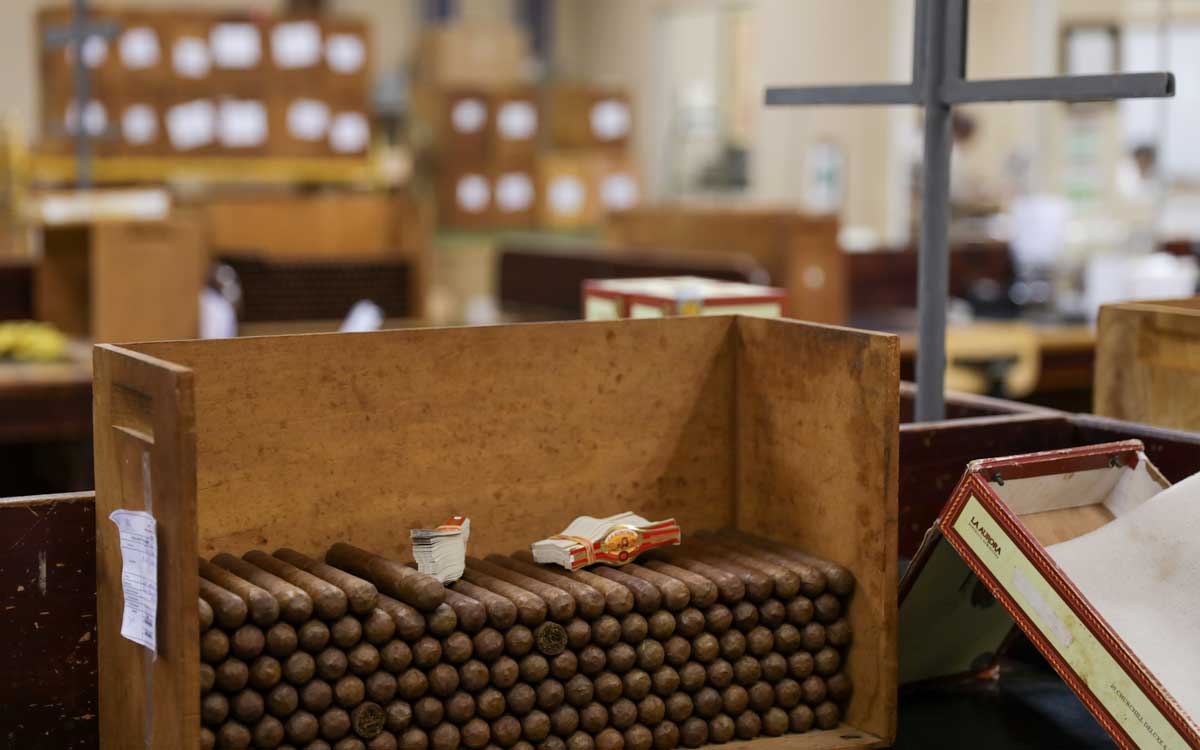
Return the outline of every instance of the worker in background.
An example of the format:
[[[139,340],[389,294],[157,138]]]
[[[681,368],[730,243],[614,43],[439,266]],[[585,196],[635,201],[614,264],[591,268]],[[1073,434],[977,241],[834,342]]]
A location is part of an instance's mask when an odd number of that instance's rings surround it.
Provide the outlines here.
[[[1135,147],[1129,155],[1118,164],[1116,178],[1118,193],[1123,200],[1135,204],[1152,204],[1158,199],[1162,186],[1159,172],[1156,147],[1150,144],[1142,144]]]
[[[952,234],[960,234],[953,225],[958,220],[990,216],[1001,211],[999,192],[992,184],[972,166],[972,155],[977,143],[978,124],[974,117],[964,112],[954,110],[951,121],[953,146],[950,170],[950,214]],[[923,140],[914,138],[912,150],[912,227],[915,238],[921,210],[922,186],[924,177]]]

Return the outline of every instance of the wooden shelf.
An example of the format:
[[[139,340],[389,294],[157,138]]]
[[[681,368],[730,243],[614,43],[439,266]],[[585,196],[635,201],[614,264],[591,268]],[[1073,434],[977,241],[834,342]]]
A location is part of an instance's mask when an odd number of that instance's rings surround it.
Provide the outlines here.
[[[398,179],[389,175],[383,161],[370,158],[341,157],[288,158],[278,157],[98,157],[93,160],[92,177],[96,183],[183,182],[189,181],[246,184],[310,182],[319,183],[386,185],[396,183]],[[76,180],[76,159],[72,154],[32,154],[28,165],[30,181],[34,183],[66,183]]]

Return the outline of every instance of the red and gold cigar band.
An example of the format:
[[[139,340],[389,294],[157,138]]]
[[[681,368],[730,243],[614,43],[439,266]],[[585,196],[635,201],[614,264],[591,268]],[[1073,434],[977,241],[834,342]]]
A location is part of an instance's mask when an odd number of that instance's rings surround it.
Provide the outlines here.
[[[567,535],[553,535],[550,539],[563,539],[574,542],[576,546],[571,548],[571,570],[577,569],[599,563],[615,566],[620,566],[632,562],[644,551],[667,545],[681,543],[681,529],[673,518],[639,528],[625,524],[612,526],[595,542],[583,538]]]

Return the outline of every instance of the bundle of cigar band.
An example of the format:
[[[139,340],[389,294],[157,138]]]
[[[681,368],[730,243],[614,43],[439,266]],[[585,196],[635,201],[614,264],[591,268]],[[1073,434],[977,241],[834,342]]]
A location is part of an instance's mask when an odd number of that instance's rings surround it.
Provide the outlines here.
[[[322,561],[289,549],[200,560],[201,748],[327,750],[493,750],[665,750],[837,727],[852,687],[843,667],[852,632],[844,613],[855,579],[847,569],[768,540],[727,530],[691,534],[684,546],[665,548],[620,568],[600,566],[576,572],[535,564],[528,552],[468,559],[464,577],[448,587],[405,564],[346,544],[334,544]]]

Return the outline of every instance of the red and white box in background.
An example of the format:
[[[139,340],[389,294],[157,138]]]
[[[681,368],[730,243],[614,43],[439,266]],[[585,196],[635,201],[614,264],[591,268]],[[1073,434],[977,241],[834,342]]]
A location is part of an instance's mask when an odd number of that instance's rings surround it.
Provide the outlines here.
[[[625,318],[658,318],[672,316],[705,316],[734,314],[776,318],[786,316],[786,292],[782,288],[688,276],[626,279],[590,280],[584,282],[583,293],[584,318],[588,320],[611,320]]]

